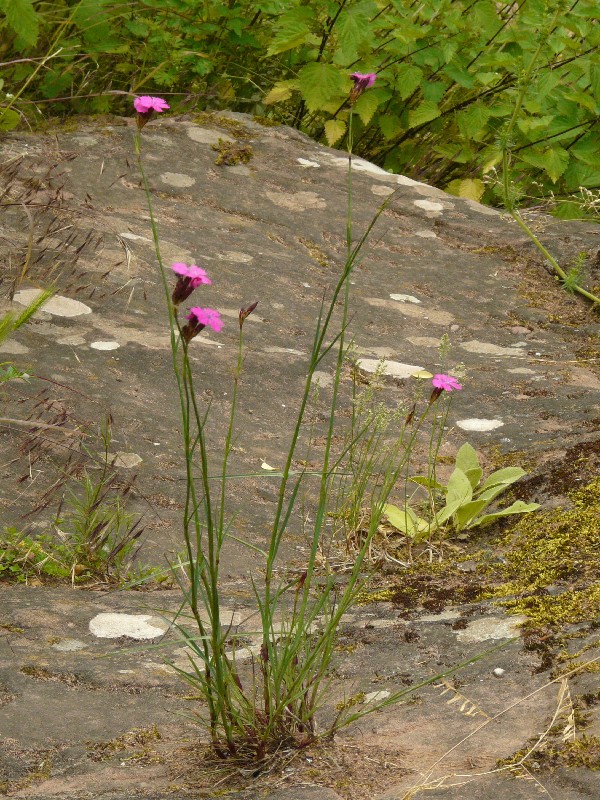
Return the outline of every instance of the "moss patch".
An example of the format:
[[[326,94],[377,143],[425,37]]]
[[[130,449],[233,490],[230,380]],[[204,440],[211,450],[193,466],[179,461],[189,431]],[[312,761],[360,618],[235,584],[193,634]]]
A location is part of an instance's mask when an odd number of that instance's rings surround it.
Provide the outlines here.
[[[213,112],[208,112],[204,111],[194,116],[193,121],[198,124],[204,126],[210,125],[225,130],[238,139],[248,139],[252,137],[252,133],[248,127],[241,122],[224,115]]]
[[[543,625],[560,625],[594,620],[600,612],[600,563],[598,557],[600,545],[600,477],[580,490],[571,492],[567,495],[573,506],[569,509],[561,508],[536,514],[530,517],[524,516],[499,544],[506,549],[505,562],[498,568],[498,576],[503,582],[491,593],[496,596],[519,595],[516,599],[501,603],[513,613],[525,614],[535,623]]]
[[[218,154],[215,160],[215,165],[232,166],[238,164],[244,164],[249,162],[254,154],[251,145],[247,144],[243,145],[236,142],[231,142],[227,140],[219,139],[217,145],[212,145],[212,149]]]

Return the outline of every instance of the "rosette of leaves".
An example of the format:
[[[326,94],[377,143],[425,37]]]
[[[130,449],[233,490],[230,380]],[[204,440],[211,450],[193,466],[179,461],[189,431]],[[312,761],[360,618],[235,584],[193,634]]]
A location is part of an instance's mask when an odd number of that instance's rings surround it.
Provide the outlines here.
[[[407,504],[402,507],[387,503],[384,512],[389,524],[412,539],[416,543],[424,540],[437,531],[445,530],[455,533],[487,525],[502,517],[532,512],[539,508],[539,503],[526,503],[518,499],[506,508],[486,512],[487,507],[492,503],[514,483],[527,473],[521,467],[508,467],[497,470],[483,481],[483,473],[475,449],[466,442],[458,451],[453,471],[446,485],[429,476],[414,476],[410,481],[427,489],[431,501],[430,506],[434,513],[424,517],[420,516]],[[435,495],[444,497],[444,506],[435,512]]]

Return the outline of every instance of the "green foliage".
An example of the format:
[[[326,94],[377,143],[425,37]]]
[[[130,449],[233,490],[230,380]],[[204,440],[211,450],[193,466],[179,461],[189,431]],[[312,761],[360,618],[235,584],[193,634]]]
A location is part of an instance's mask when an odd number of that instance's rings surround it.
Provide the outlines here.
[[[454,469],[446,485],[440,483],[432,476],[415,476],[411,481],[428,489],[430,501],[428,507],[430,512],[427,518],[418,516],[408,503],[401,508],[392,504],[386,504],[384,511],[389,523],[417,543],[424,540],[437,531],[450,531],[455,533],[486,525],[502,517],[536,511],[540,504],[517,501],[505,509],[484,513],[488,506],[514,483],[527,473],[520,467],[508,467],[498,470],[482,482],[483,474],[476,452],[472,446],[466,443],[458,450]],[[436,494],[444,497],[444,505],[436,511]]]
[[[45,106],[60,114],[130,110],[131,92],[173,94],[171,105],[177,110],[176,94],[187,102],[190,96],[204,108],[221,107],[272,115],[332,144],[344,144],[348,123],[349,74],[354,70],[378,72],[377,86],[357,102],[353,149],[384,167],[429,182],[460,195],[494,203],[502,201],[492,185],[482,183],[484,175],[500,161],[506,131],[510,126],[510,146],[523,195],[538,197],[552,193],[558,201],[582,188],[595,189],[600,183],[600,159],[597,146],[600,106],[600,41],[596,0],[496,3],[491,0],[425,0],[421,2],[370,0],[289,0],[257,0],[227,4],[214,0],[147,0],[125,4],[110,0],[58,0],[50,4],[33,4],[31,0],[0,0],[0,28],[4,28],[3,61],[29,56],[42,57],[63,48],[26,89],[27,100],[71,98]],[[31,74],[31,64],[4,66],[12,85],[17,86]],[[510,124],[516,97],[525,89],[517,125]],[[13,113],[3,119],[0,108],[0,128],[18,124]]]

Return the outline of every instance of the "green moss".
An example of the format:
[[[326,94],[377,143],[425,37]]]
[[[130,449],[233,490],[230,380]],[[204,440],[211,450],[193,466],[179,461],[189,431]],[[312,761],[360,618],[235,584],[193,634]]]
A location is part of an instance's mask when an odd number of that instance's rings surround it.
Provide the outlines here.
[[[209,125],[223,129],[227,131],[238,139],[248,139],[252,137],[252,133],[249,128],[242,123],[236,120],[215,112],[208,112],[204,111],[194,116],[193,121],[198,124],[204,126]]]
[[[394,600],[396,592],[395,588],[387,588],[370,591],[365,590],[358,593],[356,600],[356,605],[366,605],[370,603],[381,602],[389,602]]]
[[[597,557],[600,544],[600,477],[583,488],[567,495],[573,506],[569,509],[561,508],[538,513],[535,517],[523,517],[500,544],[506,547],[505,563],[499,568],[502,584],[493,591],[492,596],[519,595],[516,599],[500,603],[513,613],[526,614],[534,623],[545,625],[583,622],[596,618],[600,611],[600,564]],[[555,587],[557,594],[546,594],[547,586]]]
[[[227,140],[219,139],[217,145],[212,145],[212,149],[218,153],[214,164],[230,166],[241,163],[243,164],[248,163],[254,154],[251,145],[242,145],[236,142],[231,142]]]
[[[537,742],[532,740],[531,744],[508,758],[497,762],[496,766],[500,768],[513,765],[518,769],[523,761],[526,767],[530,766],[529,759],[533,760],[538,764],[538,768],[553,769],[563,766],[574,767],[583,767],[593,770],[600,770],[600,738],[596,736],[583,734],[577,738],[565,742],[554,740],[548,740],[543,742],[530,753],[532,746]]]

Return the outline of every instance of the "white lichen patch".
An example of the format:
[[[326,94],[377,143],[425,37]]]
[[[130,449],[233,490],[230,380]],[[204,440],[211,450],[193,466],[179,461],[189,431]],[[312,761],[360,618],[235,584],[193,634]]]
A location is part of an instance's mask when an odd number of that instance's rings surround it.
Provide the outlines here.
[[[72,347],[77,346],[81,346],[85,344],[85,338],[80,334],[71,334],[66,336],[62,336],[56,339],[56,343],[62,345],[70,346]]]
[[[320,168],[321,165],[318,162],[307,159],[301,158],[297,158],[297,162],[303,167],[308,168]]]
[[[160,174],[160,178],[164,183],[177,188],[187,188],[192,186],[196,183],[196,179],[191,176],[182,173],[167,172]]]
[[[489,216],[500,216],[501,212],[497,211],[497,210],[490,207],[477,202],[471,199],[465,199],[464,202],[474,211],[481,214]]]
[[[142,458],[138,454],[131,452],[119,451],[116,453],[107,453],[107,462],[114,466],[129,469],[138,465],[142,462]]]
[[[378,690],[380,691],[375,691],[365,694],[363,700],[363,704],[374,703],[379,703],[381,702],[390,696],[390,691],[386,690]]]
[[[43,305],[43,312],[56,316],[70,318],[92,313],[92,309],[88,306],[81,302],[61,295],[55,295]],[[38,289],[24,289],[14,294],[14,300],[20,304],[26,306],[35,300],[43,292]]]
[[[402,175],[397,175],[396,180],[397,184],[407,186],[420,186],[424,185],[421,182],[413,180],[406,176]]]
[[[289,192],[271,191],[266,191],[265,196],[276,205],[283,208],[294,211],[303,211],[314,208],[323,209],[327,207],[326,200],[314,192],[306,191],[302,191],[293,193]]]
[[[392,187],[381,185],[375,185],[371,186],[371,192],[378,196],[388,196],[394,193],[395,189]]]
[[[109,351],[117,349],[121,346],[117,341],[95,341],[90,343],[90,347],[97,350],[104,351]]]
[[[333,376],[329,373],[325,371],[320,370],[316,370],[313,374],[312,379],[312,384],[321,388],[330,388],[333,384]]]
[[[390,294],[390,299],[401,302],[408,302],[418,304],[422,301],[414,296],[406,294]]]
[[[423,367],[394,361],[384,361],[373,359],[358,359],[357,366],[362,370],[371,374],[379,373],[388,376],[400,379],[407,379],[424,369]]]
[[[87,647],[85,643],[79,640],[73,639],[64,639],[60,641],[53,644],[52,647],[54,649],[61,652],[75,652],[83,649]]]
[[[98,613],[89,623],[89,630],[95,637],[112,639],[126,637],[141,640],[153,639],[163,635],[167,630],[167,625],[161,620],[150,615],[115,613]]]
[[[365,302],[372,306],[387,309],[392,309],[406,316],[422,319],[432,324],[444,326],[448,326],[452,324],[455,318],[450,312],[434,309],[426,308],[422,304],[400,303],[388,299],[376,298],[365,298]]]
[[[196,126],[190,126],[185,129],[189,138],[198,143],[213,145],[214,144],[218,144],[219,140],[227,142],[234,142],[235,140],[223,132],[210,129],[203,128]]]
[[[440,344],[440,339],[433,337],[421,337],[418,336],[414,337],[407,337],[407,341],[416,346],[433,347],[439,348]]]
[[[127,239],[133,241],[141,241],[147,243],[152,244],[152,240],[144,236],[138,235],[128,231],[117,234],[122,238]]]
[[[469,624],[467,628],[457,631],[457,638],[460,642],[469,643],[479,642],[490,640],[506,639],[518,636],[520,631],[519,627],[521,623],[525,622],[527,618],[521,615],[516,615],[509,618],[493,617],[489,617],[476,620]]]
[[[503,426],[504,424],[503,420],[495,419],[468,418],[470,419],[457,420],[456,425],[465,431],[486,432],[491,431]]]
[[[419,199],[413,201],[413,205],[417,207],[426,211],[436,212],[440,212],[444,210],[444,206],[443,204],[428,200],[423,200]]]
[[[217,259],[225,261],[235,263],[248,263],[253,260],[253,256],[248,254],[236,251],[227,251],[223,253],[218,255],[217,254]]]
[[[438,238],[436,233],[432,231],[428,230],[418,230],[420,231],[416,231],[414,235],[415,235],[421,238]]]
[[[479,340],[473,340],[461,343],[459,347],[471,353],[500,356],[522,356],[525,355],[515,348],[498,346],[492,343],[477,341]]]
[[[0,343],[0,353],[3,353],[13,355],[21,355],[29,352],[29,348],[13,339],[10,339]]]
[[[534,375],[536,374],[534,370],[527,368],[522,367],[524,368],[518,368],[508,369],[507,371],[510,373],[515,374]]]

